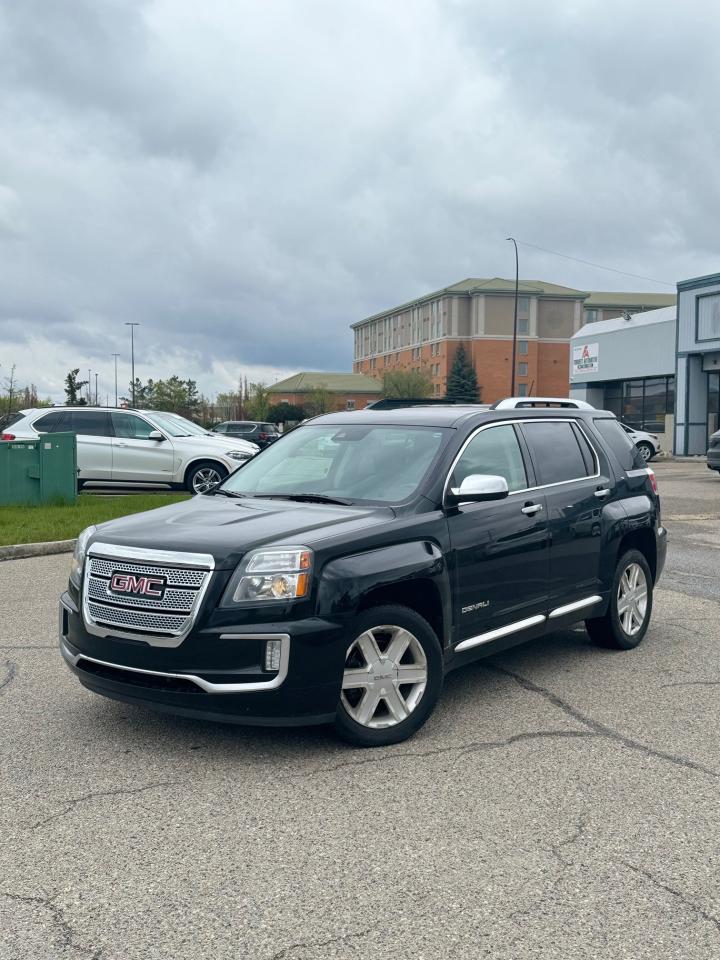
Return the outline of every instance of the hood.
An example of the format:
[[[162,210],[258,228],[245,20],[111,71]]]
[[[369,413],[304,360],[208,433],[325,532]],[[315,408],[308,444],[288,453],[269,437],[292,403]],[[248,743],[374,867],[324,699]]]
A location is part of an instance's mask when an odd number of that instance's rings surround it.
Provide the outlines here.
[[[341,534],[352,540],[357,534],[376,524],[387,523],[395,514],[387,507],[361,507],[318,504],[285,500],[233,499],[221,496],[196,496],[190,500],[100,524],[91,540],[137,548],[139,558],[144,548],[212,554],[218,569],[234,567],[249,549],[272,543],[296,544],[310,547],[331,536]]]
[[[181,447],[190,446],[194,449],[199,449],[217,453],[220,447],[226,452],[233,450],[240,450],[252,456],[260,450],[256,444],[237,438],[230,437],[193,435],[189,436],[172,437],[172,443],[177,444]]]

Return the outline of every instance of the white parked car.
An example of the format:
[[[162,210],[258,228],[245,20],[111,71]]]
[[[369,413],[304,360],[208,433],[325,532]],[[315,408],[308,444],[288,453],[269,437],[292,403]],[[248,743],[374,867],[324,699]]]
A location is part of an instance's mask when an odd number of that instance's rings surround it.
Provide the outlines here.
[[[658,436],[647,432],[635,429],[621,423],[622,427],[639,450],[644,460],[649,461],[660,452],[661,446]]]
[[[137,483],[162,483],[202,494],[260,451],[257,445],[246,441],[213,435],[177,414],[143,410],[74,406],[23,410],[3,427],[2,439],[35,439],[40,434],[70,431],[77,434],[77,455],[80,486],[86,481],[107,481],[124,484]]]

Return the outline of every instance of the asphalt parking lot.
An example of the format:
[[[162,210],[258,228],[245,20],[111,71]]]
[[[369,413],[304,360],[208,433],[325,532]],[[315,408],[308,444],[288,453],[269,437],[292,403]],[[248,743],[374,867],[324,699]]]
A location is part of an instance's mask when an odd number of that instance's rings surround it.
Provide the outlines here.
[[[424,730],[408,743],[376,751],[349,750],[324,729],[282,731],[223,726],[168,717],[96,697],[82,688],[61,663],[56,647],[56,600],[67,578],[67,555],[0,563],[0,708],[2,765],[0,772],[0,957],[4,960],[184,960],[188,958],[290,960],[337,958],[613,958],[720,958],[719,790],[720,478],[701,463],[673,462],[656,466],[671,543],[650,632],[638,651],[616,653],[593,648],[584,630],[559,633],[449,676],[440,706]]]

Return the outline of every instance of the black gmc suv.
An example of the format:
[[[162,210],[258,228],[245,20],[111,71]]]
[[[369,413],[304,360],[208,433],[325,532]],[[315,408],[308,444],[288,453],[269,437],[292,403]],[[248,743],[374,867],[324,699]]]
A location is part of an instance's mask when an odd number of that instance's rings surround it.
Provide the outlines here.
[[[402,741],[423,725],[438,700],[446,671],[583,619],[592,638],[604,646],[628,650],[642,641],[651,618],[653,589],[665,562],[666,538],[654,475],[611,413],[591,410],[482,410],[472,406],[419,407],[339,413],[311,420],[261,452],[209,493],[179,504],[91,527],[78,537],[68,589],[60,604],[60,646],[64,659],[86,687],[105,696],[189,716],[254,724],[334,723],[342,737],[369,747]]]

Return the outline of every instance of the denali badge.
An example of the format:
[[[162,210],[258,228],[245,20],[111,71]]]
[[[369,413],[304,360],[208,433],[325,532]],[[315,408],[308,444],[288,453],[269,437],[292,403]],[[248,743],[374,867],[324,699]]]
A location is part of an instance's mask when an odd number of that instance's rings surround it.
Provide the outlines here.
[[[476,610],[488,607],[491,602],[486,600],[469,605],[462,608],[462,613],[465,614],[476,611]]]
[[[113,572],[110,581],[110,590],[115,593],[142,595],[159,599],[163,597],[166,582],[165,577],[139,576],[118,572]]]

